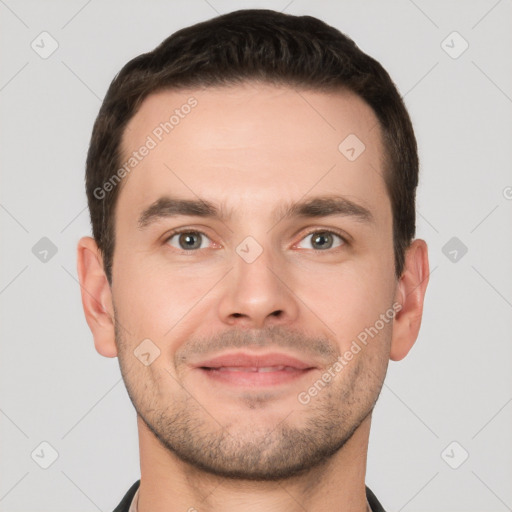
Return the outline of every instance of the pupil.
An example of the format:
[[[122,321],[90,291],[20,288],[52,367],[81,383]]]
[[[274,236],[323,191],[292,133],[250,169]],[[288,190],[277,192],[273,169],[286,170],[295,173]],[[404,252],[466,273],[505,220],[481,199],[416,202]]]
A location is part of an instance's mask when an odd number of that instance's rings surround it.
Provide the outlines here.
[[[325,247],[325,244],[322,243],[323,240],[323,242],[327,241],[327,245],[329,245],[329,242],[330,234],[326,233],[321,233],[314,237],[315,244],[316,243],[319,241],[320,241],[320,247]]]
[[[187,249],[200,247],[200,242],[194,241],[194,237],[198,238],[198,234],[197,233],[193,234],[187,233],[189,234],[182,234],[180,237],[180,245],[183,241],[182,247],[183,245]]]

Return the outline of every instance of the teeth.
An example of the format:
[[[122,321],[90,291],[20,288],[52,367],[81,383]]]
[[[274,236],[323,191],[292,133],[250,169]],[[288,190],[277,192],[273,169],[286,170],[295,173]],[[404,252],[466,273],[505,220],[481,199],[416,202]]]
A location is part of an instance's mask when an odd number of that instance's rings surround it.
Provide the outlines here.
[[[215,368],[216,370],[221,371],[227,371],[246,372],[255,372],[259,369],[256,367],[221,367],[219,368]]]
[[[294,370],[294,368],[280,365],[282,366],[258,367],[228,367],[212,368],[215,370],[226,372],[226,371],[241,372],[257,372],[262,373],[279,371],[288,370]]]
[[[281,371],[285,369],[285,367],[283,366],[278,366],[276,367],[263,367],[258,369],[259,372],[264,372]]]

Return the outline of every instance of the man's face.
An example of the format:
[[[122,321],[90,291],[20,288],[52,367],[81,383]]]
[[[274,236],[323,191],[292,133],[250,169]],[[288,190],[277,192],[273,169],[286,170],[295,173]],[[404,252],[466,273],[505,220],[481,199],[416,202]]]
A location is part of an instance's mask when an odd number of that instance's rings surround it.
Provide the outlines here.
[[[124,179],[116,208],[112,290],[119,361],[128,392],[145,425],[171,453],[203,470],[237,478],[271,479],[287,477],[314,466],[337,452],[372,411],[387,369],[393,321],[376,321],[392,309],[396,291],[391,207],[382,176],[384,150],[375,114],[360,98],[348,93],[329,94],[250,84],[241,86],[180,92],[166,91],[149,96],[125,129],[122,162],[151,139],[156,143]],[[217,208],[219,215],[177,214],[176,206],[146,211],[161,198],[205,202]],[[284,214],[291,205],[326,197],[347,200],[334,216],[322,210],[329,202],[314,203],[306,215]],[[378,332],[354,349],[353,340],[377,322]],[[167,121],[177,108],[179,120],[167,134],[159,124]],[[193,96],[197,102],[193,108],[182,108]],[[352,350],[352,359],[343,355]],[[354,135],[366,146],[362,149]]]

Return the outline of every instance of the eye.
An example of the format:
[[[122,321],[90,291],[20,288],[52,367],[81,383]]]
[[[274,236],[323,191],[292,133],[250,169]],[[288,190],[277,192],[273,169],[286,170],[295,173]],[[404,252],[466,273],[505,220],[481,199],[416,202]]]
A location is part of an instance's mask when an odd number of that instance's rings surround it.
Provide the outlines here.
[[[199,249],[203,249],[208,247],[208,243],[204,244],[205,241],[210,239],[202,232],[190,230],[178,231],[171,233],[164,242],[180,250],[187,251],[193,251]]]
[[[323,251],[338,247],[346,244],[347,243],[344,237],[332,231],[324,230],[318,230],[310,233],[305,237],[301,240],[306,240],[312,238],[310,243],[312,247],[306,247],[306,249],[313,248],[311,249]],[[340,240],[340,244],[333,246],[336,238]]]
[[[210,247],[208,241],[211,241],[208,236],[201,232],[196,230],[184,230],[171,232],[164,242],[175,248],[184,252],[192,252]],[[311,249],[319,251],[325,251],[339,247],[347,244],[346,239],[341,235],[335,232],[328,230],[317,230],[311,232],[302,239],[301,243],[306,240],[310,239],[310,247],[301,247],[304,249]],[[336,245],[336,239],[338,239],[338,243]],[[300,242],[297,246],[300,248]]]

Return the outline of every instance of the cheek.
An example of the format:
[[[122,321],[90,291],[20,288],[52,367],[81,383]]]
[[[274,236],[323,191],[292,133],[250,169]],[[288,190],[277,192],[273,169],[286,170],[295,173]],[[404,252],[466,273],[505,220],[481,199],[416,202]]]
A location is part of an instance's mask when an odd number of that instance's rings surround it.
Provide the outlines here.
[[[336,337],[343,352],[359,334],[379,320],[381,314],[385,314],[391,307],[390,298],[393,292],[393,281],[389,276],[389,269],[379,265],[369,266],[365,269],[340,267],[339,271],[319,272],[312,271],[301,275],[296,283],[298,287],[297,294],[318,318]],[[386,330],[379,321],[378,327],[384,336]],[[390,327],[389,318],[384,327]]]
[[[188,329],[188,325],[192,322],[203,305],[200,299],[218,280],[219,276],[197,272],[191,273],[190,268],[185,269],[155,264],[154,259],[140,255],[132,258],[120,258],[114,283],[114,301],[119,320],[129,332],[132,343],[148,338],[154,341],[163,349],[176,334]]]

